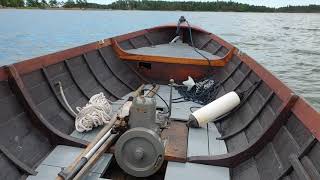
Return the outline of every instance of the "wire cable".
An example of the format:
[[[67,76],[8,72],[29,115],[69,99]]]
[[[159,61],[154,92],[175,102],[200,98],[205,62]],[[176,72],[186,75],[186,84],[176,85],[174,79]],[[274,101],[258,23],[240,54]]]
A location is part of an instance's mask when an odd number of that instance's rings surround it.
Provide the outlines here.
[[[154,93],[156,95],[164,102],[168,109],[167,112],[163,113],[164,112],[160,112],[158,113],[165,114],[166,114],[170,112],[171,111],[168,104],[167,103],[158,93],[150,89],[143,89],[143,91],[150,91]]]

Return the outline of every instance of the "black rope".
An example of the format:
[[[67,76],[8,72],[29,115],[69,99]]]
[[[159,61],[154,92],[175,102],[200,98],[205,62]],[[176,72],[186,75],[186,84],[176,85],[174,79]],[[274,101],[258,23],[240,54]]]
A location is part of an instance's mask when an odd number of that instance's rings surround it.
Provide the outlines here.
[[[179,19],[177,24],[176,35],[179,35],[180,31],[180,25],[185,21],[188,26],[189,36],[191,44],[191,45],[193,48],[195,52],[196,52],[201,56],[207,60],[208,64],[208,68],[207,73],[209,74],[207,74],[208,76],[212,69],[211,68],[211,64],[210,59],[203,54],[195,47],[192,34],[192,29],[189,23],[185,18],[184,16],[181,16]]]
[[[173,99],[172,103],[180,103],[184,102],[191,101],[198,103],[202,105],[208,104],[210,102],[214,100],[218,91],[218,87],[221,85],[218,83],[206,88],[204,88],[205,84],[201,87],[197,86],[198,87],[193,87],[191,90],[187,91],[187,87],[176,87],[176,88],[182,97],[177,98]],[[191,45],[194,51],[207,60],[208,64],[207,74],[205,78],[202,79],[198,82],[203,82],[203,81],[207,80],[213,81],[212,77],[210,76],[212,68],[211,67],[211,63],[209,58],[207,57],[196,48],[194,44],[192,33],[192,29],[189,23],[184,17],[185,16],[181,16],[179,20],[178,19],[176,34],[179,35],[180,31],[180,25],[185,21],[188,26],[189,37],[190,39]]]
[[[188,25],[189,33],[191,44],[195,52],[196,52],[200,55],[207,60],[208,64],[208,76],[211,71],[211,64],[210,59],[200,52],[195,46],[193,40],[192,33],[192,29],[188,21],[185,21],[187,24]]]
[[[215,84],[213,79],[211,78],[204,78],[200,80],[199,80],[194,87],[192,87],[189,91],[187,90],[188,88],[184,86],[176,87],[175,87],[179,93],[182,97],[173,99],[173,103],[177,103],[189,101],[192,101],[202,105],[205,105],[213,101],[213,99],[214,101],[218,91],[217,90],[219,86],[219,84]],[[207,84],[210,83],[212,84]]]

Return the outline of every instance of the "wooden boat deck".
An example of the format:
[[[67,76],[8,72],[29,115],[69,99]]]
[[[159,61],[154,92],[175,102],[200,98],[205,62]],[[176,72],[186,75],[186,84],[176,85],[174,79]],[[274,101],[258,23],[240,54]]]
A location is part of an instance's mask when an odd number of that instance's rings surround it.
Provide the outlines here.
[[[175,179],[177,175],[173,171],[179,169],[189,172],[189,178],[196,176],[195,172],[208,170],[209,169],[217,169],[218,175],[223,179],[229,179],[229,173],[228,168],[217,167],[201,165],[190,163],[185,164],[185,162],[189,156],[204,155],[204,156],[211,155],[215,155],[227,153],[226,147],[223,141],[216,140],[220,135],[217,129],[213,123],[209,123],[207,128],[189,129],[189,134],[187,128],[183,122],[187,121],[190,107],[195,106],[201,106],[200,104],[189,102],[185,102],[178,106],[177,104],[173,106],[174,111],[172,115],[173,120],[178,122],[172,122],[171,127],[163,132],[163,137],[168,140],[166,148],[165,159],[175,161],[177,162],[169,162],[167,168],[165,179]],[[39,172],[36,176],[30,176],[27,178],[31,180],[42,179],[54,179],[61,170],[61,168],[66,168],[80,153],[84,149],[68,146],[57,146],[41,163],[36,170]],[[103,179],[101,177],[103,172],[107,169],[113,155],[111,154],[105,154],[92,169],[86,178],[92,180],[98,178]],[[89,132],[80,133],[75,130],[70,134],[73,137],[91,142],[103,127],[98,127]],[[166,85],[161,85],[157,93],[169,103],[169,97],[170,87]],[[122,99],[112,103],[113,111],[115,113],[127,98],[133,94],[130,93],[120,98]],[[158,107],[165,108],[164,102],[159,97],[156,99]],[[173,88],[173,98],[180,97],[179,93]],[[204,177],[209,177],[215,174],[212,170],[211,173],[202,176]],[[151,89],[152,85],[146,85],[145,89]],[[185,133],[189,138],[183,136]],[[100,169],[97,173],[96,169]],[[223,168],[223,172],[219,170]],[[193,170],[195,167],[197,171]],[[186,130],[186,132],[180,132]],[[177,136],[178,133],[181,136]]]
[[[208,64],[205,60],[201,61],[167,62],[168,59],[143,59],[139,60],[140,56],[129,59],[122,59],[113,41],[116,41],[121,48],[126,51],[169,43],[175,36],[175,26],[162,26],[132,33],[93,43],[0,68],[0,137],[0,166],[7,174],[0,173],[0,179],[25,179],[30,175],[42,174],[43,162],[62,145],[67,147],[84,148],[94,135],[77,136],[74,132],[74,116],[63,103],[57,83],[61,82],[65,93],[73,109],[77,106],[83,106],[92,95],[103,92],[107,98],[114,102],[121,101],[122,97],[144,84],[156,83],[162,85],[159,92],[168,100],[168,87],[165,86],[170,78],[174,78],[178,84],[189,76],[196,78],[201,78],[207,75]],[[198,28],[193,27],[194,44],[199,49],[223,58],[210,67],[212,77],[221,83],[221,87],[218,93],[219,97],[232,90],[245,90],[253,84],[258,83],[254,90],[236,112],[221,121],[209,124],[207,128],[201,129],[189,129],[188,148],[185,152],[187,163],[172,162],[181,159],[171,154],[167,167],[166,180],[186,176],[191,178],[196,168],[198,172],[209,171],[208,175],[212,176],[215,172],[231,179],[241,180],[316,179],[320,179],[320,122],[320,115],[300,97],[296,96],[289,88],[246,54],[240,53],[233,46],[214,35]],[[173,118],[180,122],[186,121],[190,112],[188,107],[196,104],[186,103],[173,106],[174,111]],[[190,44],[190,39],[184,35],[184,43]],[[189,172],[182,175],[179,171]],[[178,96],[174,91],[174,97]],[[159,106],[163,106],[158,100]],[[188,30],[183,26],[184,31]]]
[[[163,44],[147,47],[142,47],[140,48],[127,50],[127,52],[134,54],[146,55],[161,56],[166,57],[187,58],[192,58],[198,60],[206,60],[200,54],[194,51],[192,47],[188,44],[180,42],[175,43]],[[202,53],[202,54],[211,60],[213,60],[221,58],[222,57],[217,56],[205,51],[197,49]]]

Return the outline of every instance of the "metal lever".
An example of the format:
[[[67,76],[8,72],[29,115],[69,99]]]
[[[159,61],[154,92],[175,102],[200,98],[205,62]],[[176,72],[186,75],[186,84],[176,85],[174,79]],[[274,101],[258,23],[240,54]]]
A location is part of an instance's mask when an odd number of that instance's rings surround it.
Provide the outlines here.
[[[169,105],[169,111],[168,118],[172,117],[171,116],[172,106],[172,95],[174,83],[174,79],[170,79],[169,83],[170,82],[169,86],[170,84],[170,95],[169,100],[170,98]]]

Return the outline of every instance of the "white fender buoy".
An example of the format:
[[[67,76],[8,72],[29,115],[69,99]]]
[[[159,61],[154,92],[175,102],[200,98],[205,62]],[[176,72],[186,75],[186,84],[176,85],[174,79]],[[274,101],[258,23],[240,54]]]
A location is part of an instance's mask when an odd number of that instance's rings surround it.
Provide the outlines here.
[[[240,98],[238,94],[236,92],[232,91],[219,98],[199,109],[194,112],[189,116],[189,120],[193,126],[198,127],[206,125],[208,122],[213,121],[217,118],[232,110],[234,108],[240,104]]]

